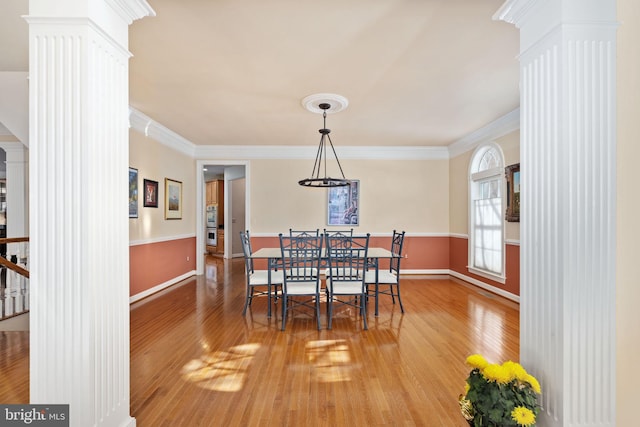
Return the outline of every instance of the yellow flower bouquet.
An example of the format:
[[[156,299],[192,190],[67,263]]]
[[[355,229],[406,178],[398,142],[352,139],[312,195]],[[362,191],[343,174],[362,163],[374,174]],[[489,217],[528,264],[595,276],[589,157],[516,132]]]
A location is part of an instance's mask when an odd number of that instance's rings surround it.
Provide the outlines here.
[[[476,354],[467,357],[466,362],[472,369],[466,382],[465,393],[458,396],[462,414],[472,427],[534,426],[540,410],[538,399],[541,390],[539,382],[523,368],[520,364],[510,361],[505,362],[501,365],[488,363],[483,356]]]

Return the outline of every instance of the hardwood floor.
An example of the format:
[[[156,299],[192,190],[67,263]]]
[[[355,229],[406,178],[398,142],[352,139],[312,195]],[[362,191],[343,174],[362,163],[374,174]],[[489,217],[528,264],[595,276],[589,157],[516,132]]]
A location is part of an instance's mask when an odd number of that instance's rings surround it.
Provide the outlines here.
[[[241,315],[244,299],[244,265],[242,259],[230,260],[207,257],[205,276],[191,279],[133,305],[131,309],[131,414],[140,426],[234,426],[367,425],[467,426],[459,411],[457,400],[469,371],[464,359],[471,353],[481,353],[490,361],[518,360],[519,334],[519,316],[518,305],[447,276],[402,276],[402,291],[405,314],[386,297],[380,300],[380,317],[375,317],[370,303],[369,331],[362,331],[362,323],[349,307],[337,311],[333,329],[317,331],[314,318],[302,311],[289,314],[286,331],[279,331],[280,311],[275,309],[272,319],[266,318],[266,298],[256,298],[245,318]],[[26,333],[0,333],[0,403],[28,403],[28,339]],[[326,328],[326,314],[323,304],[322,325]]]

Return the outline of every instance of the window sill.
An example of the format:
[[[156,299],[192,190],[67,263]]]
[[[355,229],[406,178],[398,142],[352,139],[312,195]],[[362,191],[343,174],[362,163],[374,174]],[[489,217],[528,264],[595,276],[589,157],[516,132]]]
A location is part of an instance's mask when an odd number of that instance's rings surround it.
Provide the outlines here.
[[[499,275],[486,271],[474,268],[474,267],[467,266],[467,268],[469,272],[474,274],[494,281],[503,284],[507,283],[506,282],[506,277],[501,275]]]

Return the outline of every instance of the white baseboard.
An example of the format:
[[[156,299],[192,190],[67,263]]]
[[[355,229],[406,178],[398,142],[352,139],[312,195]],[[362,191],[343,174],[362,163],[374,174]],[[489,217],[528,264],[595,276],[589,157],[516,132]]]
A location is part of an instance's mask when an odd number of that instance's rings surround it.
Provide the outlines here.
[[[189,272],[158,285],[130,297],[130,304],[149,296],[160,291],[181,281],[197,274],[195,270]]]
[[[471,284],[479,287],[518,303],[521,301],[519,296],[483,282],[479,280],[449,269],[435,269],[413,270],[408,270],[402,269],[400,274],[405,275],[450,275],[470,283]]]
[[[455,271],[448,269],[424,269],[406,270],[402,269],[400,274],[407,275],[450,275],[465,281],[496,294],[518,303],[521,301],[519,296],[483,282],[479,280]],[[196,271],[194,270],[139,293],[130,297],[130,304],[158,292],[183,280],[192,276],[196,275]]]
[[[461,273],[451,270],[447,273],[454,277],[456,277],[467,282],[501,296],[518,303],[521,301],[519,296],[503,290],[494,286],[490,285],[479,280],[465,275]]]
[[[450,274],[450,270],[448,269],[417,269],[411,270],[401,269],[401,274],[416,275],[446,275]]]

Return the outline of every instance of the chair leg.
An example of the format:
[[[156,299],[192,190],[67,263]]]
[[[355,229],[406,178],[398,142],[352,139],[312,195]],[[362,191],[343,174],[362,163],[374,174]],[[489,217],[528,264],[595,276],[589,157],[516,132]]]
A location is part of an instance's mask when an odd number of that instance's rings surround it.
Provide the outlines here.
[[[329,317],[330,309],[330,300],[329,293],[328,289],[325,288],[326,306],[327,317]]]
[[[267,286],[267,290],[268,308],[267,317],[271,318],[271,285],[270,282]]]
[[[329,295],[328,302],[327,300],[328,316],[328,330],[331,330],[332,328],[332,324],[333,304],[333,297]]]
[[[320,318],[320,299],[318,294],[315,299],[316,312],[317,324],[317,329],[320,330],[321,330]]]
[[[396,284],[397,290],[397,295],[399,303],[401,309],[401,313],[404,313],[404,310],[400,294],[400,287],[399,283]]]
[[[286,294],[283,294],[282,299],[283,300],[282,305],[282,320],[281,331],[283,331],[285,330],[285,326],[287,311],[287,298]]]
[[[366,295],[362,295],[360,298],[361,302],[360,309],[363,320],[364,326],[364,330],[368,330],[367,320],[366,309],[366,305],[365,303],[366,299]]]
[[[253,289],[251,286],[247,285],[247,287],[245,303],[242,314],[244,317],[249,304],[250,306],[250,303],[252,299],[252,293]]]

